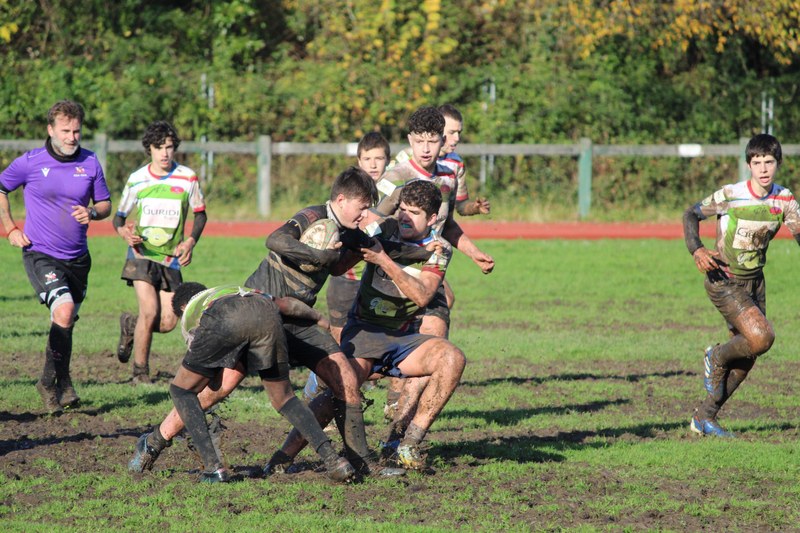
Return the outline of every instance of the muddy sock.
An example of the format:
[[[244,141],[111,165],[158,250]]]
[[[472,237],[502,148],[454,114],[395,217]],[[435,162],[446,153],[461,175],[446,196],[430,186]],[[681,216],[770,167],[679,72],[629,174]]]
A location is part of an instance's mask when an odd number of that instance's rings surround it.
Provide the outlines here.
[[[714,419],[721,408],[733,394],[746,378],[753,367],[755,363],[755,359],[751,358],[737,360],[733,363],[733,367],[729,370],[724,391],[723,397],[719,399],[715,399],[709,394],[698,409],[699,418]]]
[[[50,329],[48,340],[48,346],[51,351],[54,365],[55,375],[57,379],[64,379],[69,378],[69,364],[72,348],[72,327],[65,328],[53,322]]]
[[[55,355],[48,344],[45,353],[45,362],[40,380],[45,387],[52,388],[55,384],[56,377],[55,360]]]
[[[355,468],[359,469],[374,461],[367,444],[364,424],[363,419],[363,412],[360,404],[346,404],[345,401],[338,398],[334,398],[334,412],[337,425],[343,437],[345,448],[348,458]]]
[[[386,442],[399,441],[403,439],[405,435],[406,431],[406,426],[403,420],[399,420],[401,421],[396,421],[390,424],[387,438]]]
[[[392,405],[390,404],[396,403],[398,402],[401,395],[401,391],[388,390],[387,393],[386,403]]]
[[[425,437],[427,430],[421,428],[411,422],[406,430],[405,435],[403,439],[403,444],[412,445],[419,445]]]
[[[295,397],[293,395],[278,412],[289,421],[303,436],[310,444],[314,450],[320,453],[320,448],[326,443],[330,444],[330,440],[324,433],[308,407]]]
[[[155,425],[153,431],[148,435],[147,442],[148,446],[160,452],[162,450],[167,447],[171,446],[171,441],[166,440],[163,436],[160,431],[160,425]]]
[[[222,462],[216,451],[207,427],[205,416],[196,394],[192,391],[180,388],[171,383],[170,392],[173,402],[191,437],[193,445],[203,459],[205,472],[213,472],[222,466]]]
[[[140,366],[135,363],[133,365],[133,375],[134,377],[140,375],[149,375],[149,365],[147,364],[143,366]]]

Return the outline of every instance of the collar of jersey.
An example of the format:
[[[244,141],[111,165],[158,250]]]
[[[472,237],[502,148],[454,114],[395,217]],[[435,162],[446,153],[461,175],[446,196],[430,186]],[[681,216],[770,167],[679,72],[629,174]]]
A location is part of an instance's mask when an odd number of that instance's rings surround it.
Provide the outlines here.
[[[173,161],[171,170],[164,176],[155,175],[151,169],[151,163],[147,165],[148,172],[150,175],[152,177],[159,180],[163,180],[169,178],[175,171],[178,167],[177,162]]]
[[[753,197],[759,199],[763,199],[761,200],[768,198],[773,193],[776,184],[773,182],[770,186],[770,190],[766,192],[767,193],[763,196],[758,196],[753,189],[751,183],[748,179],[747,186],[749,191]]]

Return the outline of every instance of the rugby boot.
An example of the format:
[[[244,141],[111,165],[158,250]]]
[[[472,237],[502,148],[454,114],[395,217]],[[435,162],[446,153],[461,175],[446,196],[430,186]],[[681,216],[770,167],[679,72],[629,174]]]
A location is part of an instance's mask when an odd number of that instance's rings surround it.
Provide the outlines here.
[[[147,442],[150,433],[145,433],[138,438],[133,455],[128,464],[128,470],[132,472],[142,473],[146,470],[151,470],[155,461],[159,456],[161,451],[150,445]]]
[[[202,483],[225,483],[230,481],[231,477],[229,472],[225,467],[221,467],[211,472],[203,472],[201,473],[198,481]]]
[[[273,455],[263,469],[264,476],[269,476],[275,474],[285,474],[293,464],[293,458],[289,456],[280,450],[278,450]]]
[[[327,476],[331,479],[337,482],[346,482],[352,480],[356,472],[354,468],[345,458],[334,455],[324,462]]]
[[[64,410],[58,400],[58,393],[57,388],[54,384],[51,388],[46,386],[39,379],[35,386],[43,401],[46,410],[51,414],[61,413]]]
[[[80,403],[80,399],[73,387],[70,376],[63,379],[59,379],[56,387],[59,394],[59,403],[64,409],[77,407]]]
[[[400,466],[410,470],[424,470],[426,467],[426,461],[424,456],[417,445],[406,445],[400,444],[397,449],[397,461]]]
[[[125,312],[120,315],[120,336],[117,351],[118,360],[122,363],[126,363],[129,361],[132,351],[134,340],[134,331],[138,317],[126,312]]]
[[[149,375],[149,365],[139,366],[134,362],[133,369],[133,376],[131,382],[134,385],[149,384],[153,383]]]
[[[724,429],[720,426],[716,420],[712,419],[700,419],[696,414],[692,419],[690,425],[690,429],[694,432],[703,436],[711,436],[723,438],[736,438],[735,434]]]
[[[379,443],[379,464],[384,465],[388,464],[394,459],[396,459],[397,453],[397,449],[400,443],[400,440],[392,440],[387,442],[381,441]]]
[[[707,392],[716,400],[721,400],[724,395],[724,389],[727,378],[728,370],[723,366],[719,364],[713,353],[713,346],[706,347],[704,358],[704,386]]]

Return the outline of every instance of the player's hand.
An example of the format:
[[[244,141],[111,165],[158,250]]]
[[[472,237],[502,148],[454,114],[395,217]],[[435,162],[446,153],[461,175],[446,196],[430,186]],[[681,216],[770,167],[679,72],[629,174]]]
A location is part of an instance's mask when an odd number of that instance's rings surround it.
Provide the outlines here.
[[[425,249],[432,252],[437,255],[441,255],[444,251],[444,247],[441,242],[442,241],[437,240],[433,240],[425,246]]]
[[[177,245],[174,251],[174,256],[178,258],[179,264],[183,267],[188,266],[191,262],[193,249],[195,245],[195,241],[191,236],[188,240],[183,241]]]
[[[12,246],[22,248],[26,247],[31,245],[31,241],[28,238],[23,231],[16,227],[11,230],[7,236],[9,242]]]
[[[142,237],[137,234],[135,228],[135,224],[132,222],[130,222],[120,227],[117,231],[121,238],[127,242],[131,247],[135,247],[141,244],[143,241]]]
[[[76,221],[82,225],[87,225],[91,220],[91,215],[92,209],[88,207],[84,206],[77,205],[73,205],[71,215]]]
[[[719,269],[720,265],[716,261],[720,256],[716,250],[712,251],[704,247],[700,247],[694,252],[693,256],[696,266],[700,272],[705,273]]]
[[[490,214],[491,207],[489,202],[486,198],[480,197],[475,200],[475,208],[477,213],[481,214],[486,215]]]
[[[373,241],[372,246],[365,248],[361,248],[360,251],[362,254],[365,261],[378,265],[380,265],[384,259],[388,257],[378,239],[372,239]]]
[[[476,265],[479,266],[484,274],[488,274],[492,272],[495,265],[493,258],[483,252],[479,251],[471,258]]]

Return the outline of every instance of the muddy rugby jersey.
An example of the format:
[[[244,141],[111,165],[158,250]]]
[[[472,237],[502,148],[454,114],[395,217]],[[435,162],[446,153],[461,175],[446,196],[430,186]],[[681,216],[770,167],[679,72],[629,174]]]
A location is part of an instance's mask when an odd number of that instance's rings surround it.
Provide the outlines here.
[[[49,138],[45,146],[27,152],[13,161],[0,175],[0,186],[10,193],[22,185],[26,215],[23,230],[31,242],[27,250],[42,253],[58,259],[73,260],[88,253],[87,236],[88,224],[81,224],[72,217],[73,205],[87,206],[111,199],[101,166],[94,153],[79,147],[73,156],[57,156],[50,148]]]
[[[469,200],[469,194],[465,177],[465,165],[460,155],[454,151],[445,155],[439,156],[437,162],[452,169],[455,174],[457,180],[455,201],[460,202]],[[387,169],[388,171],[400,163],[410,160],[412,156],[412,151],[410,147],[406,147],[396,155],[394,159]]]
[[[405,295],[382,269],[375,264],[367,263],[361,281],[355,305],[351,312],[351,316],[361,321],[389,330],[403,330],[423,309]],[[439,240],[443,246],[442,254],[433,253],[427,261],[398,260],[397,264],[406,272],[418,279],[422,271],[433,272],[443,280],[452,254],[451,246],[445,241],[436,237],[434,232],[419,242],[405,241],[400,240],[399,223],[394,219],[387,219],[383,239],[424,247],[433,240]]]
[[[398,210],[400,193],[402,186],[411,181],[419,179],[432,182],[440,189],[442,196],[442,203],[433,228],[436,233],[440,234],[447,218],[454,211],[456,198],[457,179],[454,171],[450,168],[437,162],[432,172],[428,172],[411,159],[404,162],[399,163],[385,173],[377,183],[377,187],[380,193],[385,195],[378,205],[375,211],[384,216],[391,216]]]
[[[158,176],[152,173],[148,164],[131,174],[127,180],[117,212],[118,217],[128,218],[135,209],[135,228],[137,233],[145,241],[134,249],[128,248],[128,258],[142,257],[174,269],[180,269],[179,261],[173,254],[176,247],[183,240],[185,223],[189,207],[195,213],[205,210],[204,198],[196,174],[190,168],[176,163],[170,173],[165,176]]]
[[[199,324],[203,313],[217,300],[225,296],[236,294],[243,297],[259,295],[265,297],[271,298],[271,296],[262,293],[256,290],[234,285],[227,285],[204,290],[192,297],[185,307],[181,320],[181,331],[185,340],[190,344],[193,337],[193,332]]]
[[[762,197],[757,196],[748,180],[723,187],[696,205],[695,210],[702,220],[717,214],[717,227],[716,248],[734,276],[746,279],[756,277],[760,274],[766,262],[766,253],[770,242],[778,231],[782,223],[786,224],[793,234],[800,233],[800,215],[798,203],[790,190],[774,183],[769,193]]]

